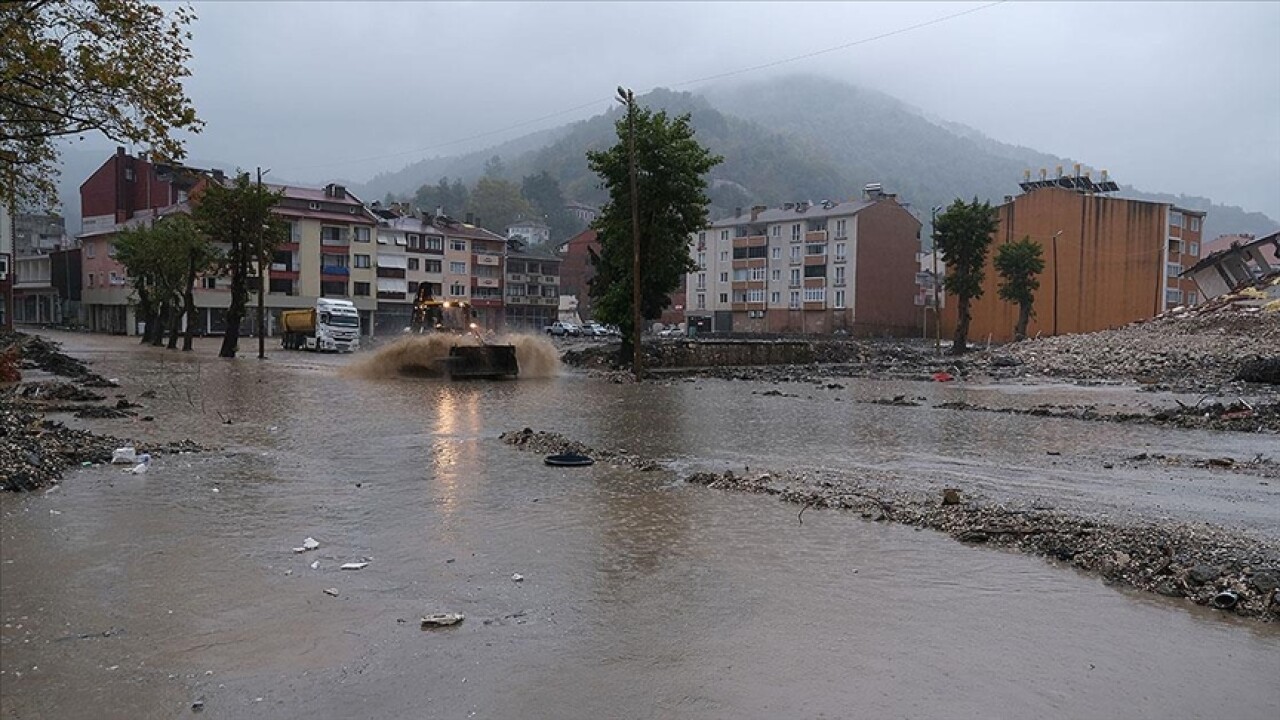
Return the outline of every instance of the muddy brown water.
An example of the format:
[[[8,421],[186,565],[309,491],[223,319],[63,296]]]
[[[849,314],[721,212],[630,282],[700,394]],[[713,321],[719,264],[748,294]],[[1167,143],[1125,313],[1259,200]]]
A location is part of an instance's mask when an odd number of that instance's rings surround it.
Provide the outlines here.
[[[1034,557],[961,545],[939,534],[865,521],[847,512],[809,510],[797,524],[796,508],[775,500],[681,485],[673,472],[552,468],[497,441],[499,431],[529,426],[664,458],[673,466],[872,467],[982,491],[1226,523],[1272,538],[1280,536],[1276,488],[1246,473],[1133,467],[1103,472],[1099,462],[1143,450],[1243,457],[1271,438],[853,403],[853,399],[906,393],[975,402],[1168,402],[1112,388],[991,388],[846,381],[844,390],[782,385],[800,398],[760,396],[769,386],[719,381],[621,386],[576,375],[494,384],[353,378],[339,370],[354,358],[273,351],[269,362],[216,360],[210,342],[195,356],[139,349],[125,339],[54,335],[109,377],[120,376],[131,399],[150,387],[156,424],[90,420],[76,423],[125,436],[202,437],[222,451],[160,459],[141,477],[106,468],[76,470],[53,493],[0,496],[0,715],[6,718],[171,718],[188,716],[197,697],[210,718],[1002,718],[1273,718],[1280,715],[1280,626],[1234,619],[1178,601],[1123,591]],[[422,631],[417,619],[440,610],[467,614],[459,627]],[[322,542],[314,552],[292,553],[307,535]],[[340,563],[367,559],[363,571],[339,571]]]

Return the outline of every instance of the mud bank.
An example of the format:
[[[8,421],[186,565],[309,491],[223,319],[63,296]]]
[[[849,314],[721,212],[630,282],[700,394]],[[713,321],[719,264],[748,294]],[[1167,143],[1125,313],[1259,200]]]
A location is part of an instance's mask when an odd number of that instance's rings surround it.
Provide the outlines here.
[[[206,449],[190,440],[166,443],[150,443],[70,428],[59,422],[46,420],[46,413],[68,413],[82,419],[136,418],[142,421],[153,421],[154,417],[136,412],[141,405],[118,393],[113,403],[98,404],[108,398],[87,388],[117,388],[119,384],[90,371],[86,363],[62,352],[56,342],[23,333],[8,333],[2,340],[19,349],[23,368],[40,370],[70,378],[69,382],[51,381],[13,384],[0,390],[0,491],[32,491],[58,483],[67,469],[77,466],[110,462],[113,450],[126,445],[152,455],[198,452]]]
[[[773,495],[798,506],[797,522],[802,523],[808,508],[829,508],[856,512],[869,521],[898,523],[942,532],[962,542],[1003,547],[1039,556],[1101,577],[1108,582],[1189,601],[1236,615],[1270,621],[1280,621],[1280,544],[1206,524],[1169,521],[1119,522],[1107,517],[1060,511],[1046,505],[1016,506],[950,489],[939,495],[893,489],[898,483],[892,475],[861,472],[857,478],[835,474],[758,471],[695,472],[682,478],[685,482],[723,490]],[[660,462],[621,450],[595,449],[556,433],[525,429],[501,434],[502,441],[519,449],[539,453],[578,452],[612,464],[651,470],[668,469]]]
[[[1280,403],[1266,403],[1248,404],[1242,401],[1225,404],[1220,402],[1204,404],[1183,404],[1176,408],[1139,412],[1101,412],[1092,406],[1041,405],[1029,408],[991,407],[956,401],[938,404],[937,408],[1095,421],[1150,424],[1185,429],[1208,429],[1212,430],[1257,433],[1280,433]]]

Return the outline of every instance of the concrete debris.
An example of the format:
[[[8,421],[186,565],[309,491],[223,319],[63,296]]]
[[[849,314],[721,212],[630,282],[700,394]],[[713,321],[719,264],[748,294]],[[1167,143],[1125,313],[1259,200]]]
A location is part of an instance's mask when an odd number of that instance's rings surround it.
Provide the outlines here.
[[[293,548],[293,552],[297,553],[301,553],[314,550],[320,547],[320,543],[312,537],[307,537],[302,544],[302,546]]]
[[[345,563],[340,566],[340,570],[361,570],[368,566],[370,563],[366,561],[354,562]]]
[[[111,464],[123,464],[127,465],[134,464],[137,462],[136,448],[126,446],[114,450],[111,459]]]
[[[421,628],[426,629],[451,626],[459,624],[465,619],[465,615],[461,613],[444,612],[428,615],[421,618]]]
[[[961,500],[960,490],[955,488],[947,488],[943,490],[942,501],[942,505],[955,505],[960,504]]]
[[[510,579],[514,582],[523,582],[525,578],[519,573],[513,573]]]
[[[336,588],[328,588],[323,590],[324,594],[334,597],[339,597],[339,590]]]

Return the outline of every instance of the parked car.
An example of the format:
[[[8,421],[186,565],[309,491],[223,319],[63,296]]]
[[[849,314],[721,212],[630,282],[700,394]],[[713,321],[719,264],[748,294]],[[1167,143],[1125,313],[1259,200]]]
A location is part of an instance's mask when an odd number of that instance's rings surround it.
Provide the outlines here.
[[[552,336],[564,336],[568,334],[568,329],[564,323],[560,322],[556,322],[551,325],[545,327],[543,331]]]
[[[610,336],[610,331],[604,326],[594,322],[588,322],[583,325],[582,330],[583,337],[596,337],[601,338]]]
[[[567,334],[574,337],[582,336],[582,331],[581,327],[574,323],[570,322],[564,322],[562,324]]]
[[[658,337],[663,338],[674,338],[683,336],[685,334],[677,327],[669,327],[658,332]]]

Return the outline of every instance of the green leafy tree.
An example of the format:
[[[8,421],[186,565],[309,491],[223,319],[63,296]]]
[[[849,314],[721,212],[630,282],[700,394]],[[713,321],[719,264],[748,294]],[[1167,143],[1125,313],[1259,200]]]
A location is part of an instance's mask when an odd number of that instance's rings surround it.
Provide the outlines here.
[[[490,177],[484,177],[479,180],[470,194],[466,211],[475,216],[477,224],[504,235],[508,225],[523,217],[530,217],[534,215],[533,207],[520,193],[520,187],[511,182]]]
[[[951,354],[962,354],[968,351],[967,340],[971,317],[970,301],[982,297],[985,261],[992,236],[998,226],[998,212],[986,202],[979,203],[977,197],[969,204],[957,198],[935,222],[935,242],[947,267],[944,289],[957,298],[958,317]]]
[[[162,249],[157,236],[151,227],[140,226],[126,229],[116,235],[113,242],[116,260],[124,267],[130,284],[137,299],[136,306],[138,315],[144,320],[144,330],[141,342],[145,344],[156,343],[161,333],[160,320],[164,296],[163,262],[161,258]]]
[[[544,220],[550,228],[550,238],[553,243],[564,241],[582,229],[580,220],[567,210],[565,201],[559,182],[545,170],[537,174],[523,177],[521,185],[521,194],[534,207],[536,216]]]
[[[592,225],[598,232],[602,250],[591,258],[597,270],[589,289],[596,319],[619,326],[623,331],[622,359],[633,353],[641,328],[635,328],[633,292],[633,198],[628,125],[633,125],[636,192],[634,196],[639,239],[640,291],[640,315],[649,320],[658,318],[669,303],[669,296],[679,285],[682,277],[696,267],[688,251],[689,235],[707,226],[706,174],[723,160],[703,147],[695,137],[689,114],[673,118],[637,105],[628,91],[624,93],[629,109],[615,124],[618,142],[607,150],[587,152],[588,165],[600,178],[610,197]]]
[[[169,134],[174,128],[198,133],[202,126],[182,86],[182,78],[190,75],[189,25],[196,16],[188,6],[177,6],[169,13],[143,0],[24,0],[0,3],[0,199],[10,199],[23,206],[50,206],[55,203],[59,140],[98,131],[116,142],[148,146],[158,155],[179,160],[185,155],[182,142]]]
[[[994,265],[1002,280],[998,293],[1001,298],[1019,306],[1019,314],[1014,334],[1016,340],[1025,339],[1027,326],[1032,315],[1032,310],[1035,292],[1041,287],[1038,276],[1044,271],[1043,247],[1028,236],[1021,240],[1004,244],[999,249],[994,259]]]
[[[226,317],[226,329],[219,357],[236,357],[239,334],[250,292],[249,279],[254,263],[271,256],[275,249],[289,238],[288,224],[271,212],[283,195],[282,191],[273,191],[251,181],[247,174],[238,174],[235,180],[225,184],[214,182],[207,184],[197,198],[194,215],[201,229],[212,241],[229,245],[228,249],[221,259],[221,270],[231,277],[231,297]]]
[[[447,176],[441,178],[436,185],[424,185],[419,188],[413,199],[416,207],[428,213],[435,213],[438,208],[446,213],[456,215],[465,211],[469,198],[469,192],[465,184],[457,178],[451,184]]]
[[[488,178],[499,179],[506,173],[506,168],[504,163],[499,155],[495,155],[485,161],[483,171],[484,177]]]

